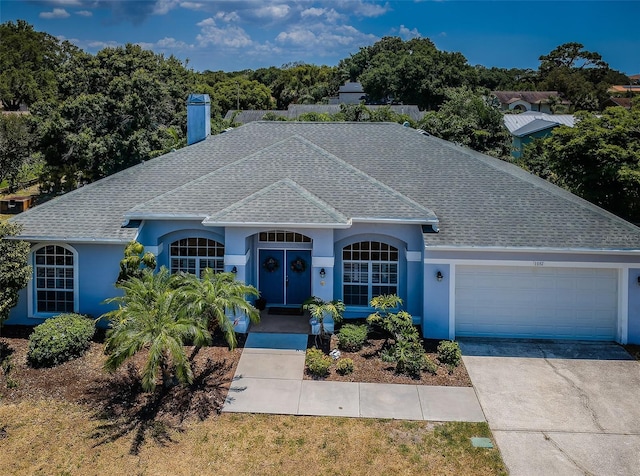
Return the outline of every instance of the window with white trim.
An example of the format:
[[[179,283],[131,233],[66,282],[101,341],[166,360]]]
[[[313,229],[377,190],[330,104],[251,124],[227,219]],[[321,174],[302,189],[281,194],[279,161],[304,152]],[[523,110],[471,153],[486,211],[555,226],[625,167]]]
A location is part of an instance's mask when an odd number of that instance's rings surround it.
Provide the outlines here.
[[[37,249],[34,253],[35,295],[37,313],[66,313],[75,311],[75,283],[74,254],[71,250],[59,245],[47,245]]]
[[[343,300],[346,305],[368,306],[371,299],[376,296],[386,294],[398,294],[398,249],[386,243],[374,241],[366,241],[364,242],[354,243],[343,248]]]
[[[205,238],[185,238],[173,242],[170,247],[170,263],[171,273],[183,272],[202,276],[203,269],[212,268],[216,273],[224,271],[224,245],[216,241]]]

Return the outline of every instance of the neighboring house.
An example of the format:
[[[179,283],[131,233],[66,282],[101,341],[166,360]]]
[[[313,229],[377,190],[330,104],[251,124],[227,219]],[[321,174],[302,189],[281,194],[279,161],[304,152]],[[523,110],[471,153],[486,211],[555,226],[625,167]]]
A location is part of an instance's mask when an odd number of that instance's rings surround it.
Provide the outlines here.
[[[547,113],[552,113],[551,107],[554,103],[558,105],[566,106],[570,105],[569,101],[563,100],[558,91],[492,91],[492,93],[499,100],[502,110],[510,110],[522,112],[531,111]]]
[[[503,118],[504,124],[508,130],[512,137],[511,153],[513,157],[518,158],[522,156],[524,146],[536,139],[549,136],[554,128],[560,125],[565,125],[570,127],[574,127],[574,116],[569,114],[555,115],[533,112],[527,112],[519,114],[505,114]]]
[[[358,104],[361,102],[366,100],[366,95],[360,82],[346,82],[345,84],[339,87],[338,96],[329,99],[329,104]]]
[[[232,120],[238,124],[245,124],[250,122],[262,120],[266,114],[271,113],[277,116],[283,117],[289,120],[295,120],[302,114],[313,112],[317,113],[333,115],[341,111],[339,104],[320,105],[320,104],[305,105],[299,104],[290,104],[287,111],[277,110],[245,110],[238,112],[234,110],[228,111],[225,116],[225,120]],[[388,108],[395,113],[409,116],[414,122],[419,122],[424,116],[424,112],[419,110],[418,105],[365,105],[369,110],[374,111],[380,108]]]
[[[640,93],[640,84],[630,84],[626,85],[614,85],[609,88],[607,92],[611,94],[629,94],[631,93],[636,94]]]
[[[337,123],[253,122],[217,136],[202,135],[199,142],[145,162],[32,208],[11,220],[23,226],[21,238],[31,242],[32,279],[6,324],[37,324],[56,313],[74,311],[98,316],[111,308],[101,303],[118,292],[114,287],[126,242],[137,240],[172,272],[198,273],[205,267],[234,272],[238,279],[257,287],[269,306],[299,306],[309,295],[345,301],[347,319],[368,316],[370,299],[378,294],[398,294],[426,338],[449,339],[465,336],[578,339],[640,343],[640,228],[510,164],[393,123]],[[188,130],[201,130],[210,113],[207,103],[190,102]]]
[[[611,97],[603,103],[604,108],[611,107],[622,107],[629,110],[631,109],[631,98],[615,97]]]

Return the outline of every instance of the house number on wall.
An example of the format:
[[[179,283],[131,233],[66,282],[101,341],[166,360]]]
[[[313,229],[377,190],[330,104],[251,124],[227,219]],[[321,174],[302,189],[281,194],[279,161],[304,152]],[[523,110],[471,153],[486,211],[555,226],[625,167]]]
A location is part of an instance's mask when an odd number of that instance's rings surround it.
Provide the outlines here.
[[[535,261],[534,260],[533,265],[539,267],[544,266],[544,261]]]

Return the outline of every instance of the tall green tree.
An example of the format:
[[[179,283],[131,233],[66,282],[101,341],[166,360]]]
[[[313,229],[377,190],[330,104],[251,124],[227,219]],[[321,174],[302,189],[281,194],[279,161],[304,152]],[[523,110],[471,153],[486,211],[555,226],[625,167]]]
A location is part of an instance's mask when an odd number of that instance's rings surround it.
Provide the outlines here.
[[[20,227],[12,223],[6,222],[0,222],[0,326],[9,316],[9,311],[17,304],[18,300],[19,291],[27,286],[28,282],[31,277],[31,267],[28,263],[28,256],[30,251],[30,247],[29,243],[14,239],[20,232]]]
[[[10,190],[14,190],[19,180],[30,160],[33,144],[30,118],[26,115],[20,114],[0,114],[0,183],[7,179]]]
[[[577,122],[573,128],[562,126],[554,129],[552,136],[525,149],[522,161],[524,167],[564,187],[570,191],[622,217],[634,222],[640,222],[640,127],[640,108],[637,102],[631,111],[621,108],[610,108],[600,114],[581,112],[576,115]]]
[[[135,45],[129,44],[123,47],[102,49],[95,57],[80,51],[71,51],[59,77],[59,103],[37,103],[32,112],[40,119],[39,132],[42,150],[47,164],[45,171],[52,192],[74,189],[78,183],[93,181],[168,151],[181,141],[186,131],[186,97],[194,90],[195,82],[193,73],[174,57],[166,58]],[[182,137],[175,137],[178,132]]]
[[[190,274],[182,276],[180,290],[184,297],[188,311],[195,317],[201,320],[204,326],[214,332],[218,329],[222,332],[230,348],[234,349],[237,345],[236,334],[230,317],[246,314],[252,322],[259,322],[260,318],[259,311],[248,302],[247,298],[257,298],[259,294],[256,288],[236,280],[234,273],[215,273],[213,269],[208,268],[203,271],[201,278]]]
[[[104,350],[108,356],[104,366],[107,371],[113,372],[143,349],[147,351],[146,361],[142,373],[142,386],[145,391],[153,392],[160,381],[166,386],[171,386],[175,378],[182,384],[193,383],[193,372],[184,345],[188,342],[200,347],[207,344],[211,338],[204,321],[196,318],[186,310],[184,296],[177,290],[175,277],[170,275],[169,271],[163,267],[157,274],[148,269],[144,270],[141,277],[133,277],[117,285],[125,294],[109,299],[105,302],[118,304],[119,308],[104,315],[112,321],[112,328],[108,331]]]
[[[474,150],[500,158],[508,158],[510,151],[510,137],[503,124],[503,117],[498,106],[486,90],[484,94],[474,92],[467,88],[448,89],[446,94],[447,98],[438,112],[428,112],[420,122],[419,127],[440,138],[458,143]]]
[[[29,106],[38,100],[54,98],[56,93],[56,72],[59,61],[60,45],[57,39],[46,33],[34,31],[34,27],[23,20],[17,20],[16,24],[10,21],[0,25],[0,101],[5,110],[16,111],[23,105]]]

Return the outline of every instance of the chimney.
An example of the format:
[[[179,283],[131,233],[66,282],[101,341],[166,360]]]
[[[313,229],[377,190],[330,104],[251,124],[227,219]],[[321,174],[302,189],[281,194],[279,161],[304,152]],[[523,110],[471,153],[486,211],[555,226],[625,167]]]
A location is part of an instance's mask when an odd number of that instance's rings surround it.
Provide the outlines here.
[[[187,146],[204,140],[211,133],[210,110],[210,99],[208,94],[190,94],[187,101]]]

